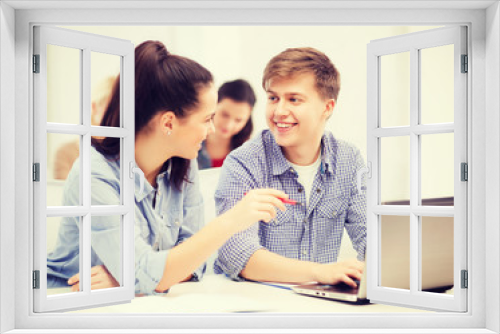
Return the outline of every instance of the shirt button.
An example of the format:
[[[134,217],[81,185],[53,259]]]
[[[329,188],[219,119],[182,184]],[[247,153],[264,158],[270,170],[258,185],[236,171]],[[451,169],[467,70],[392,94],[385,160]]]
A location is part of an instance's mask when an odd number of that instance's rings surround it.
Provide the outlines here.
[[[178,226],[180,226],[181,225],[179,221],[177,221],[174,223]]]
[[[305,250],[303,250],[302,253],[303,255],[307,255],[307,251]]]
[[[304,218],[303,222],[306,223],[308,223],[308,219],[306,218]]]
[[[322,191],[320,190],[322,189],[318,188],[316,189],[317,193],[320,193]]]
[[[303,190],[303,188],[298,188],[298,192],[301,193]]]
[[[332,214],[334,218],[337,214],[337,211],[334,210]]]

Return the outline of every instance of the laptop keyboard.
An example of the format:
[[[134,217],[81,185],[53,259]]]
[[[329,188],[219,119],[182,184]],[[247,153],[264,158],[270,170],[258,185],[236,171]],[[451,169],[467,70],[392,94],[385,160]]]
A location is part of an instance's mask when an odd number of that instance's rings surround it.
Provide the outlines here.
[[[326,285],[328,284],[318,286],[317,288],[321,290],[326,290],[330,289],[334,287],[337,289],[346,290],[351,290],[354,288],[342,282],[334,285]],[[354,281],[357,285],[359,288],[360,282],[359,280],[358,280],[354,280]]]

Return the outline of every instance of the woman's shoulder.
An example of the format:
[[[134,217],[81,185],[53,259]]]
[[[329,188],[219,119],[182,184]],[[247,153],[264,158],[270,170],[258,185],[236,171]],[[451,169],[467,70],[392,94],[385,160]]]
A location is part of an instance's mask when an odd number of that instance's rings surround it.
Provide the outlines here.
[[[108,179],[116,179],[119,183],[120,175],[120,160],[119,156],[113,156],[105,155],[99,152],[95,147],[91,147],[90,153],[91,167],[91,172],[92,176],[95,176]]]

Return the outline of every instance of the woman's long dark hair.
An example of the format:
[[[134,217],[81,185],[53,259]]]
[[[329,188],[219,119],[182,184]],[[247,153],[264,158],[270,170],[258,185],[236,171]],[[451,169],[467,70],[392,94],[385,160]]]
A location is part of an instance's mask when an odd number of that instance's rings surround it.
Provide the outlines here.
[[[224,83],[218,90],[218,102],[222,101],[223,99],[228,98],[237,102],[245,102],[249,104],[252,110],[254,106],[256,101],[255,93],[247,81],[240,79],[236,80]],[[253,130],[253,124],[251,114],[245,125],[240,132],[232,137],[230,145],[232,150],[236,149],[249,139]]]
[[[180,119],[185,118],[199,102],[198,97],[201,90],[213,82],[212,74],[205,68],[193,60],[169,53],[163,43],[156,41],[147,41],[135,47],[135,134],[142,130],[157,113],[164,111],[171,111]],[[190,182],[187,177],[190,164],[188,159],[173,157],[164,162],[160,172],[165,171],[171,163],[170,181],[177,189],[181,190],[184,181]],[[111,98],[100,125],[114,127],[120,127],[120,90],[118,77],[114,85]],[[103,139],[92,138],[92,145],[103,155],[117,156],[120,152],[120,139],[107,137]]]

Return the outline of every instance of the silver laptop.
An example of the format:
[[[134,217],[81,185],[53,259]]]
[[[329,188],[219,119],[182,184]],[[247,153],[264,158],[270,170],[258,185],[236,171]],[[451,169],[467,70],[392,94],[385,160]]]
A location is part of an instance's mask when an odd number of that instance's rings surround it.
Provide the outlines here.
[[[369,302],[366,297],[366,270],[364,270],[361,280],[357,282],[358,286],[354,288],[344,283],[334,285],[316,284],[312,284],[293,286],[292,290],[297,293],[312,296],[356,303],[367,303]]]
[[[422,225],[421,231],[422,249],[421,253],[422,261],[421,287],[423,291],[443,293],[452,288],[454,284],[453,269],[453,233],[454,226],[452,217],[430,217]],[[410,289],[410,271],[409,224],[401,223],[401,218],[396,216],[384,216],[381,234],[381,286],[402,289]],[[346,301],[357,302],[366,300],[366,271],[365,269],[358,288],[353,288],[345,284],[329,285],[319,284],[301,285],[292,287],[293,291],[301,294]],[[453,199],[446,198],[442,200],[447,205],[453,205]],[[435,201],[425,205],[445,205]],[[384,203],[388,205],[397,203]]]

